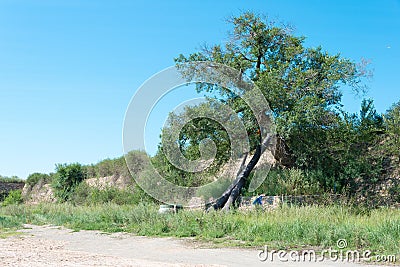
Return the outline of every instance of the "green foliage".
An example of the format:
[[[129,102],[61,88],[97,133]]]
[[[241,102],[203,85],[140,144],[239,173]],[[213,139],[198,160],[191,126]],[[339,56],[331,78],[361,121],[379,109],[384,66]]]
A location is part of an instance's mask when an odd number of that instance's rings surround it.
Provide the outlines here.
[[[21,179],[16,176],[9,177],[0,175],[0,186],[2,182],[3,183],[24,183],[24,180]],[[4,200],[7,196],[8,195],[8,191],[7,187],[3,188],[4,187],[0,187],[0,202]]]
[[[126,166],[126,165],[124,157],[118,157],[120,158],[112,159],[106,159],[101,161],[96,164],[94,164],[88,165],[83,167],[87,177],[90,178],[96,178],[109,176],[116,175],[120,175],[125,177],[129,177],[129,172]]]
[[[13,183],[23,182],[25,181],[16,176],[9,177],[0,175],[0,182]]]
[[[28,176],[26,182],[28,185],[32,186],[36,185],[39,181],[42,181],[44,183],[49,183],[52,181],[52,177],[54,174],[35,173],[34,173]]]
[[[379,143],[384,132],[383,119],[375,110],[372,100],[363,100],[360,113],[359,115],[346,116],[340,127],[344,127],[345,129],[342,141],[337,143],[336,148],[341,145],[342,147],[342,152],[336,159],[339,165],[335,166],[339,172],[339,180],[344,184],[350,188],[350,194],[359,193],[362,195],[365,193],[374,193],[373,186],[377,184],[381,178],[383,173],[383,156],[379,149]]]
[[[229,246],[262,246],[267,245],[272,249],[291,248],[295,249],[312,247],[325,248],[336,248],[337,239],[346,239],[348,245],[347,249],[371,250],[375,254],[396,254],[400,258],[400,211],[396,209],[378,209],[363,211],[344,206],[315,206],[295,207],[283,206],[271,211],[254,210],[248,211],[240,211],[225,213],[184,210],[175,214],[157,214],[158,206],[143,203],[138,205],[118,205],[111,203],[92,206],[75,206],[69,203],[45,204],[35,206],[14,206],[0,207],[0,229],[3,224],[10,226],[26,223],[62,225],[77,230],[98,230],[108,232],[124,231],[140,235],[157,236],[194,237],[199,239]]]
[[[349,187],[351,193],[356,192],[356,184],[361,181],[375,181],[380,174],[381,169],[379,157],[368,152],[377,144],[384,129],[382,116],[375,111],[372,100],[363,100],[359,114],[348,114],[342,110],[341,100],[342,96],[341,86],[345,85],[357,93],[364,92],[363,79],[368,72],[365,64],[358,64],[338,54],[332,55],[318,47],[306,48],[303,36],[296,36],[285,26],[269,22],[262,17],[246,12],[229,20],[233,27],[232,38],[224,47],[217,45],[207,48],[202,51],[188,56],[181,55],[176,59],[177,67],[184,68],[183,63],[199,60],[221,63],[237,69],[248,75],[262,92],[269,103],[273,120],[276,125],[277,136],[286,153],[275,153],[276,159],[291,170],[273,172],[270,176],[281,183],[276,184],[274,189],[265,188],[266,191],[297,194],[300,192],[339,191]],[[199,92],[211,93],[212,97],[232,107],[244,123],[253,153],[260,141],[257,131],[259,127],[251,110],[241,98],[241,92],[235,93],[212,84],[196,84]],[[183,151],[195,151],[203,137],[213,137],[215,130],[211,127],[200,127],[201,131],[193,131],[199,126],[192,120],[184,133],[178,137]],[[227,136],[221,135],[217,144],[226,151],[230,144]],[[182,73],[190,78],[190,65]]]
[[[265,194],[269,196],[284,195],[310,195],[319,194],[323,193],[323,189],[320,185],[320,180],[322,176],[321,172],[315,171],[304,171],[300,169],[292,168],[294,169],[287,169],[275,168],[269,172],[267,177],[257,190],[253,193],[251,195]]]
[[[210,101],[199,105],[186,107],[182,113],[169,115],[166,126],[162,131],[162,145],[160,144],[157,154],[152,159],[152,163],[161,175],[169,181],[181,186],[197,187],[206,184],[211,181],[211,176],[220,170],[220,168],[230,157],[231,152],[229,138],[227,131],[216,121],[208,119],[211,112],[215,113],[211,107],[217,103]],[[203,164],[206,166],[211,163],[205,172],[187,171],[175,166],[184,166],[180,158],[180,152],[188,161],[198,161],[199,165]],[[175,136],[179,136],[178,143],[174,140]],[[212,142],[216,145],[214,152],[211,143]],[[191,123],[186,123],[189,119]],[[209,160],[215,156],[214,160]],[[192,116],[196,118],[191,120]]]
[[[153,201],[153,199],[135,185],[134,189],[119,190],[115,188],[108,188],[104,190],[100,190],[90,187],[85,183],[80,183],[87,178],[97,178],[109,176],[120,177],[133,186],[135,183],[130,183],[132,176],[136,177],[141,175],[142,171],[147,167],[146,152],[138,151],[130,151],[127,155],[114,159],[106,159],[96,164],[86,165],[82,165],[78,163],[68,164],[60,164],[56,165],[56,173],[47,174],[39,173],[34,173],[29,175],[26,181],[28,185],[33,186],[38,183],[51,183],[57,198],[62,202],[69,200],[76,204],[83,204],[112,202],[113,203],[128,204],[137,203],[141,201]],[[128,170],[126,161],[130,166],[132,173]],[[5,181],[10,181],[10,178],[4,178]]]
[[[160,149],[157,154],[152,158],[152,164],[163,177],[167,180],[177,185],[183,186],[194,187],[201,186],[206,184],[210,182],[210,176],[212,172],[207,173],[209,174],[187,172],[176,167],[172,164]],[[144,171],[143,175],[151,175],[153,174],[148,174]]]
[[[393,195],[393,202],[395,202],[400,203],[400,182],[398,181],[392,185],[389,189],[388,191],[390,192],[388,192],[392,197]]]
[[[312,170],[320,172],[322,179],[319,179],[321,186],[326,189],[330,189],[341,190],[346,187],[350,189],[350,194],[355,193],[362,184],[376,182],[381,174],[382,168],[382,163],[381,154],[376,151],[381,135],[384,131],[382,116],[375,111],[372,100],[363,100],[359,114],[351,114],[341,111],[340,116],[335,117],[335,122],[329,127],[311,128],[307,128],[296,131],[296,142],[288,141],[289,145],[296,159],[296,165],[305,170]]]
[[[400,162],[400,101],[392,105],[392,107],[388,110],[384,116],[384,121],[387,131],[387,139],[385,143],[384,148],[386,150],[397,158],[398,162]]]
[[[261,90],[268,101],[273,113],[278,132],[284,139],[294,138],[292,131],[306,127],[327,127],[334,122],[332,110],[340,104],[341,97],[340,84],[350,85],[356,92],[362,89],[361,79],[364,72],[362,68],[358,68],[354,62],[339,55],[331,55],[319,48],[308,48],[304,46],[304,37],[294,36],[287,27],[269,22],[249,12],[230,20],[233,26],[233,38],[223,48],[217,45],[198,53],[193,54],[187,57],[180,55],[176,60],[177,64],[201,59],[225,64],[237,69],[249,75]],[[214,91],[220,98],[240,112],[244,121],[252,123],[247,123],[249,129],[256,128],[254,116],[241,98],[225,89],[209,85],[199,84],[198,91]]]
[[[73,192],[70,197],[70,202],[79,205],[98,205],[108,203],[113,203],[119,205],[128,205],[137,204],[143,202],[150,203],[155,201],[149,196],[141,189],[136,185],[129,188],[123,189],[119,189],[115,187],[109,187],[102,189],[91,187],[83,182],[78,185]]]
[[[149,156],[143,151],[134,150],[125,155],[125,159],[126,163],[124,163],[126,169],[126,166],[129,166],[129,170],[130,172],[129,177],[138,175],[146,169],[148,162],[146,159]]]
[[[23,202],[22,194],[21,190],[13,190],[11,191],[10,191],[5,199],[3,200],[2,205],[4,206],[16,204],[19,204]]]
[[[146,166],[146,162],[143,158],[147,157],[146,153],[142,151],[130,151],[127,155],[123,156],[113,159],[106,159],[94,164],[83,166],[83,169],[87,178],[96,178],[110,176],[121,176],[129,180],[133,176],[138,175]],[[133,174],[131,174],[127,166],[128,163]]]
[[[56,164],[56,173],[52,185],[55,190],[55,194],[57,198],[61,201],[65,201],[69,199],[72,193],[75,189],[85,178],[85,174],[82,165],[78,163],[71,164]]]
[[[146,203],[149,204],[153,203],[160,204],[158,200],[155,199],[145,192],[142,188],[137,185],[136,184],[133,190],[133,203],[138,204],[142,204]]]
[[[128,190],[120,190],[114,187],[110,187],[103,189],[94,188],[90,187],[85,183],[81,183],[75,190],[70,200],[73,203],[81,205],[83,204],[88,205],[95,205],[107,203],[114,203],[119,205],[126,204],[136,204],[133,196],[133,192]]]

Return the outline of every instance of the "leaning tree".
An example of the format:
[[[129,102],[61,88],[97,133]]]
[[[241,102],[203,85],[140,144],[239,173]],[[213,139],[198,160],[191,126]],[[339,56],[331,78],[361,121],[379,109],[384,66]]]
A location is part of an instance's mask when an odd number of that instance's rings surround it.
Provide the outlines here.
[[[190,76],[190,63],[199,61],[223,64],[239,71],[244,77],[248,77],[259,89],[269,104],[271,111],[267,114],[275,124],[275,135],[260,135],[261,129],[256,116],[242,98],[225,87],[212,84],[196,84],[197,92],[208,92],[208,97],[232,107],[245,126],[250,146],[249,154],[243,155],[243,164],[237,172],[236,178],[219,197],[210,204],[209,208],[228,210],[235,203],[245,187],[249,185],[249,177],[265,151],[272,138],[276,140],[277,147],[274,152],[275,159],[283,165],[298,164],[308,164],[314,160],[320,160],[315,152],[324,140],[315,141],[322,132],[336,123],[338,114],[335,110],[341,105],[341,85],[349,86],[358,92],[364,90],[361,79],[367,74],[363,65],[337,55],[328,54],[320,47],[305,47],[304,37],[294,35],[291,27],[273,22],[261,16],[247,12],[239,16],[228,19],[234,28],[225,45],[206,46],[200,51],[186,56],[182,55],[175,59],[177,66],[185,75]],[[190,122],[182,131],[178,141],[183,151],[195,157],[199,153],[192,147],[198,147],[202,138],[211,138],[217,145],[217,151],[221,152],[219,159],[224,159],[223,153],[230,150],[225,148],[229,144],[228,135],[223,134],[224,129],[213,122],[207,124],[205,117]],[[187,112],[195,112],[197,107],[191,107]]]

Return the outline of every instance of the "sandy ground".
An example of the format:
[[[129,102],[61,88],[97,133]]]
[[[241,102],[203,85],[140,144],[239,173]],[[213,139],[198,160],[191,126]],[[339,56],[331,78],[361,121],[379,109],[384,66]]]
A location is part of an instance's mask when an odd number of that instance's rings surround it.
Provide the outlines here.
[[[96,231],[83,231],[75,232],[61,227],[25,225],[25,229],[19,231],[24,235],[0,239],[0,266],[123,266],[241,266],[347,266],[352,267],[368,266],[363,264],[325,261],[321,262],[300,262],[260,261],[258,255],[260,250],[254,249],[214,248],[206,248],[198,243],[189,241],[184,239],[140,237],[122,233],[106,234]]]

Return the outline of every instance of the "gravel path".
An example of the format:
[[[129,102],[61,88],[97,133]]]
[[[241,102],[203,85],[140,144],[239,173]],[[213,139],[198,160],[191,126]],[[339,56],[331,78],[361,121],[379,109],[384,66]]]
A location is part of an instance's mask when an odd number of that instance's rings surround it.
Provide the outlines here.
[[[258,258],[259,251],[255,249],[215,248],[201,248],[198,243],[189,241],[184,239],[140,237],[122,233],[106,234],[96,231],[83,231],[75,232],[61,227],[25,225],[25,229],[19,231],[24,234],[0,240],[0,266],[111,266],[229,266],[347,266],[352,267],[368,266],[359,264],[327,261],[319,262],[291,262],[269,261],[261,262]]]

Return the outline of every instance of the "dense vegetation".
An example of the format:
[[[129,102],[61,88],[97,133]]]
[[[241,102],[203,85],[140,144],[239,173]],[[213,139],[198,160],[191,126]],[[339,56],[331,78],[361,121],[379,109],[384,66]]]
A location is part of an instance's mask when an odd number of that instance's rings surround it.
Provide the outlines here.
[[[181,55],[176,59],[177,65],[188,79],[196,75],[197,68],[189,63],[200,61],[220,63],[236,69],[245,74],[255,83],[269,103],[271,111],[266,114],[275,122],[276,130],[277,149],[274,154],[277,163],[261,187],[264,192],[276,194],[310,194],[326,192],[339,193],[358,198],[362,204],[373,205],[381,205],[388,201],[398,201],[399,189],[399,182],[397,170],[399,161],[400,141],[399,143],[400,102],[396,103],[384,114],[380,114],[375,110],[372,98],[362,100],[359,113],[352,114],[343,109],[342,100],[342,88],[348,88],[357,95],[363,95],[367,90],[364,80],[370,73],[365,62],[358,64],[340,55],[331,55],[320,47],[305,47],[304,43],[305,37],[294,35],[290,28],[269,21],[261,17],[248,12],[230,20],[232,27],[231,39],[224,45],[214,45],[187,56]],[[205,138],[211,139],[217,146],[216,164],[211,171],[223,165],[231,152],[229,138],[222,126],[207,118],[202,118],[191,121],[184,127],[177,140],[184,155],[193,160],[198,159],[200,155],[199,148]],[[261,148],[264,141],[259,132],[263,129],[257,124],[256,116],[242,98],[242,92],[231,91],[226,88],[212,84],[196,83],[197,90],[204,93],[213,100],[230,106],[244,123],[250,141],[252,158],[258,161]],[[160,169],[169,179],[182,185],[197,185],[193,180],[193,174],[183,172],[167,161],[161,144],[156,158]],[[226,192],[226,199],[218,199],[213,207],[221,208],[228,203],[227,199],[236,191],[246,194],[246,187],[251,177],[241,177],[238,172],[237,181]],[[163,131],[164,136],[174,124],[179,124],[185,116],[195,113],[204,114],[205,104],[186,108],[182,114],[171,114],[169,123]],[[383,200],[379,192],[385,187],[394,198]],[[254,168],[249,162],[243,171]],[[241,178],[244,181],[240,187]]]
[[[9,177],[0,175],[0,182],[8,183],[23,182],[24,182],[23,179],[18,178],[20,177],[15,176]]]
[[[22,192],[21,190],[11,190],[4,199],[1,204],[3,205],[1,206],[6,206],[10,205],[19,204],[23,203]]]
[[[124,157],[122,156],[115,159],[105,159],[95,164],[87,165],[82,165],[78,163],[66,164],[57,164],[54,173],[47,174],[43,173],[33,173],[27,177],[26,184],[31,188],[38,184],[41,186],[44,184],[50,184],[58,201],[63,202],[68,201],[75,204],[86,205],[105,203],[128,204],[137,204],[143,201],[157,202],[149,196],[139,187],[134,182],[134,177],[141,174],[146,168],[144,158],[146,154],[140,151],[133,151]],[[124,180],[125,189],[120,189],[109,186],[102,188],[91,187],[87,183],[83,183],[84,180],[92,178],[103,178],[107,177]],[[131,161],[130,165],[134,167],[130,173],[125,162],[126,160]]]
[[[245,211],[238,211],[227,213],[195,211],[183,211],[176,214],[158,214],[156,205],[143,203],[139,205],[118,205],[110,203],[101,205],[85,206],[77,206],[67,203],[59,204],[43,204],[35,206],[13,205],[0,208],[0,229],[17,229],[22,223],[63,225],[76,230],[99,230],[107,232],[125,231],[141,235],[158,236],[195,237],[200,240],[211,241],[216,244],[236,246],[262,246],[267,245],[271,248],[288,249],[303,249],[311,246],[317,249],[330,248],[336,249],[336,243],[338,239],[345,239],[349,245],[346,249],[372,250],[374,254],[396,255],[399,260],[400,242],[400,211],[393,209],[366,210],[340,206],[320,207],[316,206],[300,207],[293,207],[283,206],[267,213],[261,210]]]
[[[13,203],[19,203],[20,201],[15,201],[16,199],[16,194],[22,195],[21,194],[21,190],[16,190],[16,188],[9,184],[23,184],[24,180],[21,179],[16,176],[9,177],[0,175],[0,205],[1,205],[3,201],[3,205],[5,205]],[[19,200],[22,200],[22,198],[19,198]]]

